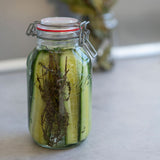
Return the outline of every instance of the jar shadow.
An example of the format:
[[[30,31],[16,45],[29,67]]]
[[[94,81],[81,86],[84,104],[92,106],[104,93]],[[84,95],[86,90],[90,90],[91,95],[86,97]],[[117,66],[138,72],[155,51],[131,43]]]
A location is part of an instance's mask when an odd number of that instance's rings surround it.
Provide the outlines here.
[[[65,153],[71,151],[69,150],[73,150],[73,148],[69,148],[65,150],[55,150],[44,148],[43,148],[39,146],[34,142],[29,134],[23,133],[25,134],[8,135],[1,137],[0,138],[0,159],[9,158],[13,159],[13,160],[17,158],[24,157],[22,158],[29,157],[39,157],[47,155],[48,156],[57,157],[57,155],[62,156],[62,152],[64,155]]]

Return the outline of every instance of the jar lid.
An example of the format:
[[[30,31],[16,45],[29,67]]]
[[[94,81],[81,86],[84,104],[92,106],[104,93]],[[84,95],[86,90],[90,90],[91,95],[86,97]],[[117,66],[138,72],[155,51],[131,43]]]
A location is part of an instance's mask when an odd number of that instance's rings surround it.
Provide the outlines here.
[[[37,24],[37,30],[47,32],[70,32],[79,31],[80,29],[80,24],[79,20],[75,18],[65,17],[49,17],[41,19],[40,24]]]
[[[31,23],[30,24],[27,29],[26,32],[26,33],[29,37],[30,35],[35,36],[40,39],[51,40],[61,41],[62,40],[76,39],[79,40],[79,45],[83,47],[89,54],[92,58],[95,58],[97,54],[96,50],[90,42],[89,39],[89,30],[87,29],[87,25],[89,22],[90,21],[85,21],[81,22],[77,19],[68,17],[49,17],[45,18],[42,18],[40,22],[38,21]]]

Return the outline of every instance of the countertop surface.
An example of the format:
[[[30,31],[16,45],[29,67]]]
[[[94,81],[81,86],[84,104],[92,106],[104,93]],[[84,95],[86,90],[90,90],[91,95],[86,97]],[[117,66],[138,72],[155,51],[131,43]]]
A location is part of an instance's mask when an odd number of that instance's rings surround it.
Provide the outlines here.
[[[93,74],[93,84],[92,129],[90,134],[87,140],[77,147],[65,150],[51,150],[42,148],[35,144],[32,140],[28,130],[27,119],[27,101],[26,78],[26,73],[24,72],[5,73],[0,75],[0,99],[1,103],[0,110],[0,159],[3,160],[160,160],[160,57],[154,57],[156,58],[139,59],[120,61],[115,62],[115,66],[111,72],[101,72]]]

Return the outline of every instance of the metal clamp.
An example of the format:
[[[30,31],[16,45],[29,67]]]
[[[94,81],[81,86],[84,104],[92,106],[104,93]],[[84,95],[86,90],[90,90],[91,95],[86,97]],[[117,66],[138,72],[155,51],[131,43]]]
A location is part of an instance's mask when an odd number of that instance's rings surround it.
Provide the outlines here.
[[[30,36],[36,36],[37,34],[37,29],[36,28],[37,24],[41,24],[40,23],[39,21],[35,21],[29,25],[26,31],[26,35],[28,36],[32,35]]]
[[[89,36],[90,32],[87,28],[87,26],[89,23],[89,21],[85,22],[87,21],[85,21],[81,23],[80,26],[80,35],[79,40],[80,46],[84,47],[91,57],[94,58],[97,56],[97,52],[94,47],[89,40]]]

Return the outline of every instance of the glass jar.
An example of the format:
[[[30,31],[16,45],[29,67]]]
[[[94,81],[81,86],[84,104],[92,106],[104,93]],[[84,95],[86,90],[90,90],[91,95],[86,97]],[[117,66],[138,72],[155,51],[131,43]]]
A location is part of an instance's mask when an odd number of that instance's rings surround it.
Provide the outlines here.
[[[94,48],[88,40],[89,32],[86,27],[89,22],[79,22],[77,19],[64,17],[49,17],[41,20],[40,22],[36,21],[30,24],[27,30],[26,34],[38,37],[37,38],[37,46],[29,55],[27,61],[27,71],[28,93],[28,111],[29,127],[30,133],[34,141],[39,145],[46,148],[59,149],[79,144],[86,139],[90,131],[91,125],[91,108],[92,72],[91,58],[96,57],[96,52]]]

